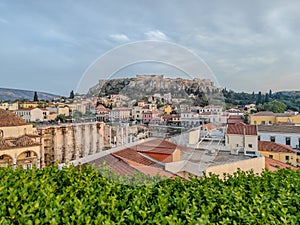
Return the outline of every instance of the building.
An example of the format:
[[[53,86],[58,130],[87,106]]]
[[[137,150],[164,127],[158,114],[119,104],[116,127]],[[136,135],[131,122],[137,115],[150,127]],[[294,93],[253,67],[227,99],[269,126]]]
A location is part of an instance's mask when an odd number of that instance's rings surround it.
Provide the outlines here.
[[[258,149],[264,156],[272,159],[277,160],[284,163],[289,163],[294,166],[297,166],[297,155],[295,150],[294,150],[289,146],[284,145],[276,143],[269,141],[258,141]]]
[[[155,123],[155,124],[159,122],[160,120],[160,114],[162,114],[158,111],[146,111],[148,112],[143,112],[142,117],[142,123],[144,124]]]
[[[110,109],[105,107],[101,104],[97,106],[96,109],[96,114],[97,112],[96,116],[98,122],[99,121],[105,122],[109,120],[109,115]]]
[[[223,107],[222,106],[212,105],[208,105],[204,107],[203,108],[203,112],[208,112],[221,113],[223,111]]]
[[[239,123],[232,125],[228,125],[225,137],[225,145],[230,148],[233,149],[239,149],[244,150],[245,153],[251,154],[255,154],[258,150],[258,142],[257,127],[253,125],[247,125],[243,123]]]
[[[155,140],[148,141],[139,145],[136,145],[136,151],[145,154],[154,159],[158,161],[166,163],[169,162],[175,162],[180,160],[180,152],[181,152],[180,148],[181,147],[176,144],[166,140],[162,139],[153,139]]]
[[[9,110],[17,110],[19,106],[18,102],[12,102],[14,103],[8,102],[2,102],[4,103],[0,103],[0,109]]]
[[[14,110],[13,112],[17,115],[25,120],[25,122],[40,122],[47,121],[50,119],[48,118],[50,113],[47,109],[41,108],[24,108],[22,109]]]
[[[271,125],[276,123],[276,117],[274,113],[272,112],[265,111],[263,112],[259,112],[251,115],[250,118],[250,124],[253,125],[267,125],[265,124]]]
[[[37,134],[37,130],[30,124],[27,124],[24,120],[13,113],[2,109],[0,109],[0,166],[5,167],[9,165],[16,166],[21,166],[24,168],[30,168],[34,165],[39,168],[43,159],[43,156],[41,152],[41,137]]]
[[[227,123],[228,125],[232,125],[243,122],[244,120],[242,116],[240,115],[229,115],[229,117],[227,119]]]
[[[20,102],[19,104],[19,108],[24,109],[32,108],[36,108],[39,107],[39,103],[37,102]]]
[[[70,116],[70,110],[68,106],[57,106],[55,107],[46,107],[46,108],[50,113],[54,113],[58,115]]]
[[[165,170],[165,162],[174,162],[180,159],[180,148],[175,144],[169,142],[162,139],[157,139],[151,138],[146,141],[139,141],[138,143],[134,143],[126,147],[120,147],[108,150],[107,151],[98,153],[92,156],[88,156],[82,159],[76,160],[69,162],[76,166],[79,164],[91,164],[95,166],[101,166],[105,164],[107,166],[114,172],[118,175],[124,175],[133,176],[137,174],[141,174],[148,175],[152,177],[158,175],[166,177],[173,178],[177,176],[173,173]]]
[[[260,173],[264,170],[265,166],[265,158],[259,154],[255,157],[243,154],[245,152],[238,152],[232,155],[231,151],[227,151],[211,149],[201,150],[200,149],[196,151],[191,149],[187,149],[181,152],[181,160],[176,162],[166,163],[166,170],[176,174],[181,177],[188,179],[191,176],[195,176],[200,177],[204,176],[209,176],[212,174],[218,175],[221,178],[223,178],[224,174],[231,174],[231,175],[240,170],[243,171],[249,171],[251,170],[255,173]]]
[[[251,115],[250,118],[250,124],[255,125],[271,125],[280,123],[295,124],[300,124],[300,116],[299,114],[291,113],[280,113],[274,114],[276,113],[265,111],[267,112],[259,112]]]
[[[269,141],[274,142],[279,144],[291,146],[294,149],[300,149],[300,126],[286,125],[272,125],[274,126],[260,125],[262,126],[258,126],[258,139],[262,141]]]
[[[282,161],[275,160],[268,157],[265,157],[265,168],[271,171],[276,171],[280,169],[287,168],[289,168],[293,170],[297,170],[299,168],[294,166],[293,166],[289,164],[281,162]]]
[[[120,122],[123,121],[121,122],[126,122],[130,120],[131,118],[131,109],[129,108],[113,108],[109,113],[109,117],[110,121]]]
[[[143,115],[143,113],[149,111],[149,110],[146,106],[146,109],[144,108],[145,106],[135,106],[134,108],[133,106],[132,113],[132,119],[138,121],[142,121]],[[144,103],[144,101],[141,102]],[[142,103],[141,105],[143,105]]]
[[[200,125],[204,123],[204,121],[199,118],[199,114],[195,112],[187,111],[185,111],[180,114],[180,116],[181,126],[186,127],[195,127]]]
[[[207,123],[212,123],[221,125],[225,125],[227,123],[228,113],[226,112],[220,112],[211,111],[207,112],[204,112],[199,114],[199,118]]]

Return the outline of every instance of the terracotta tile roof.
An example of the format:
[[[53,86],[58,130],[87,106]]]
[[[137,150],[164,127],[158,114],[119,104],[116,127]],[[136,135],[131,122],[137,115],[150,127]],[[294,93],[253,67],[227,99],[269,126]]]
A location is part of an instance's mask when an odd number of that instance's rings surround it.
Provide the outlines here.
[[[262,132],[279,133],[295,133],[300,134],[300,126],[284,125],[259,125],[258,128],[258,132]]]
[[[152,162],[152,165],[148,165],[142,164],[145,162],[140,160],[134,161],[128,159],[123,157],[121,157],[114,153],[112,153],[92,161],[87,164],[92,164],[96,166],[100,166],[104,164],[105,163],[112,171],[118,175],[127,175],[132,176],[138,173],[142,173],[146,175],[153,176],[151,177],[158,175],[164,176],[172,178],[176,177],[177,175],[170,172],[164,170],[164,167],[160,165],[156,165],[155,162]],[[125,152],[119,151],[123,153],[128,153],[128,150]],[[135,150],[131,150],[131,152],[133,151]],[[144,158],[148,160],[148,159],[144,157]],[[138,154],[140,153],[135,152]],[[130,158],[132,157],[127,157]]]
[[[298,168],[294,166],[284,163],[280,161],[276,160],[266,157],[265,158],[265,168],[271,170],[271,171],[275,171],[282,168],[290,168],[294,170],[297,170]]]
[[[280,153],[278,152],[289,153],[296,153],[295,150],[294,150],[289,146],[268,141],[258,141],[258,150],[260,151],[275,152]]]
[[[136,150],[139,152],[144,152],[162,154],[167,154],[172,155],[176,149],[178,145],[171,142],[167,141],[163,139],[155,139],[141,144],[137,146]]]
[[[119,175],[133,175],[139,172],[139,171],[129,165],[121,159],[112,155],[113,154],[108,154],[110,155],[107,155],[97,159],[90,162],[88,163],[91,164],[92,164],[96,166],[100,166],[104,164],[104,163],[114,172]]]
[[[240,116],[230,115],[228,119],[227,120],[227,124],[235,124],[241,122],[243,122],[243,120],[242,116]]]
[[[112,155],[121,159],[132,165],[144,165],[148,166],[156,164],[156,163],[147,158],[135,150],[133,149],[128,148],[124,149],[114,153],[112,153]]]
[[[272,112],[266,111],[260,111],[262,112],[258,112],[256,113],[251,115],[251,117],[260,116],[274,116],[276,115]]]
[[[204,124],[203,127],[210,131],[217,128],[216,127],[216,126],[210,123],[206,124]]]
[[[257,127],[254,125],[248,125],[244,123],[241,122],[233,125],[231,124],[228,125],[227,130],[227,134],[237,134],[244,135],[242,134],[249,135],[257,135]]]
[[[22,118],[15,114],[11,112],[6,110],[0,109],[0,127],[3,126],[15,126],[26,125],[27,123]]]

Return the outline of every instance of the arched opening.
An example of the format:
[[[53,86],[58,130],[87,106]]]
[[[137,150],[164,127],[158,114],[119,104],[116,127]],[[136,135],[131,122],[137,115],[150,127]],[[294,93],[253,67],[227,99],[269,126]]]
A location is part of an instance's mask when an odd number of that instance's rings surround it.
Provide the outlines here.
[[[2,155],[0,155],[0,167],[7,167],[8,165],[12,165],[13,163],[13,158],[11,156],[4,154]]]
[[[16,164],[19,165],[21,165],[24,169],[31,168],[35,165],[37,165],[38,161],[38,155],[35,151],[29,150],[23,152],[18,155]]]

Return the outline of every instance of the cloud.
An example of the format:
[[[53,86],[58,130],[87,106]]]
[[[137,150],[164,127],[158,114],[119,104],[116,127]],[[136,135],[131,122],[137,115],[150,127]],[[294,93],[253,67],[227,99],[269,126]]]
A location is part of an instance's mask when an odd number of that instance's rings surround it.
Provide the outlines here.
[[[114,35],[110,35],[110,37],[113,41],[120,42],[127,42],[131,40],[125,35],[123,34],[112,34]]]
[[[8,24],[7,23],[9,22],[5,19],[0,17],[0,23]]]
[[[152,30],[145,33],[147,39],[151,40],[166,41],[170,39],[165,35],[167,34],[165,34],[159,30]]]

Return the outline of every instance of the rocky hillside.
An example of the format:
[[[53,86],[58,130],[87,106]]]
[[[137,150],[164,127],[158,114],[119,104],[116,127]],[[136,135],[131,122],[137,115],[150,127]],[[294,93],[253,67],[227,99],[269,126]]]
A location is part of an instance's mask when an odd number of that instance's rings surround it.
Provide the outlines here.
[[[34,95],[34,91],[32,91],[16,89],[0,88],[0,100],[6,101],[7,100],[13,101],[17,99],[22,99],[33,100]],[[38,92],[38,98],[41,100],[50,100],[54,98],[58,97],[58,95],[51,94],[43,92]]]
[[[113,94],[120,94],[135,98],[142,96],[146,96],[158,94],[162,95],[170,93],[173,97],[183,98],[192,93],[197,95],[202,92],[206,93],[219,92],[222,90],[215,87],[211,81],[207,79],[196,79],[190,80],[179,78],[166,78],[162,75],[138,75],[133,78],[129,78],[106,80],[100,80],[98,84],[93,87],[89,89],[88,95],[96,96],[101,95],[103,96]]]

